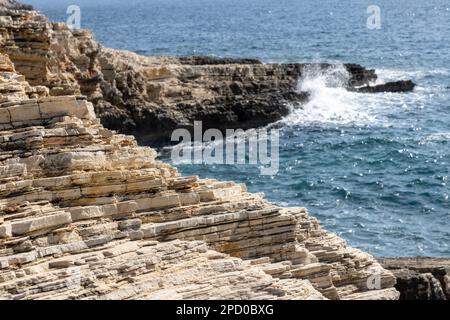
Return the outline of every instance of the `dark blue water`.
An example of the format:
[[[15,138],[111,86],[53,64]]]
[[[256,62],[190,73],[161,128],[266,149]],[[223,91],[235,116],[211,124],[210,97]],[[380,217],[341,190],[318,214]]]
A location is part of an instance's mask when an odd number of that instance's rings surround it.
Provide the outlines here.
[[[65,21],[67,4],[79,4],[82,11],[82,27],[95,30],[99,41],[106,46],[151,55],[181,55],[204,54],[220,56],[259,58],[266,62],[303,62],[314,61],[355,62],[377,69],[381,80],[412,79],[419,85],[412,94],[379,94],[373,95],[349,93],[330,81],[329,76],[310,72],[303,80],[301,89],[311,92],[312,101],[282,121],[280,160],[281,171],[274,177],[261,176],[257,166],[179,166],[182,173],[245,182],[251,191],[264,191],[270,200],[288,206],[306,206],[327,229],[341,235],[352,245],[377,255],[391,256],[402,255],[450,256],[450,187],[448,179],[450,163],[450,3],[446,0],[349,1],[243,0],[162,0],[146,1],[28,0],[55,21]],[[381,30],[369,30],[366,26],[367,6],[377,4],[381,10]]]

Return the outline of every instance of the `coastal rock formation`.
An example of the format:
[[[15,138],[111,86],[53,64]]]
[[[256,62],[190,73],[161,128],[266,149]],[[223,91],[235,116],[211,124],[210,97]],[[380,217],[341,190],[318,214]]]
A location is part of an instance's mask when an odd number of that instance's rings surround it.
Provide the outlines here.
[[[202,57],[144,57],[133,53],[102,48],[88,31],[71,31],[64,24],[52,23],[29,7],[10,0],[0,0],[0,299],[398,299],[449,299],[449,261],[413,259],[381,259],[383,266],[370,255],[350,247],[341,238],[322,229],[304,208],[281,208],[265,200],[263,195],[249,193],[244,185],[182,176],[172,167],[156,160],[156,151],[138,144],[167,143],[174,128],[192,128],[193,120],[203,120],[203,128],[253,128],[279,120],[308,98],[308,94],[296,91],[298,79],[311,67],[325,72],[336,67],[329,64],[263,64],[257,60]],[[371,93],[388,91],[400,92],[414,90],[413,82],[403,81],[374,86],[368,83],[376,78],[375,72],[354,64],[345,64],[344,68],[348,73],[348,90]]]
[[[0,298],[7,299],[324,299],[397,299],[399,294],[394,288],[395,278],[392,273],[382,268],[372,256],[350,247],[339,237],[326,231],[302,208],[283,209],[265,200],[262,195],[247,192],[244,185],[182,176],[171,166],[155,160],[156,152],[151,148],[139,146],[133,137],[116,133],[103,127],[94,112],[93,104],[80,95],[51,96],[53,87],[31,85],[19,74],[7,55],[1,54],[0,59]]]
[[[450,259],[426,258],[419,257],[415,258],[383,258],[379,259],[380,263],[386,268],[393,272],[397,279],[396,289],[400,292],[400,299],[405,300],[450,300]]]
[[[356,88],[351,88],[350,90],[361,93],[373,93],[396,92],[409,92],[413,91],[416,86],[417,85],[410,80],[400,80],[402,81],[390,82],[383,84],[371,86],[370,85]]]
[[[96,42],[92,33],[83,30],[71,31],[63,23],[50,23],[45,17],[34,11],[20,10],[20,4],[12,5],[14,1],[8,0],[9,6],[4,7],[0,22],[0,44],[2,51],[9,55],[19,73],[25,76],[31,85],[48,87],[51,96],[70,95],[85,95],[93,105],[98,116],[105,127],[127,134],[133,134],[141,144],[149,145],[168,144],[174,129],[181,128],[193,129],[194,120],[202,120],[204,131],[210,128],[225,129],[247,129],[263,126],[282,119],[295,107],[299,107],[308,98],[308,94],[297,90],[297,81],[312,64],[263,64],[256,60],[201,57],[176,58],[172,57],[145,57],[129,52],[106,49]],[[356,64],[347,64],[343,66],[348,73],[348,89],[365,86],[377,78],[374,70],[368,70]],[[336,68],[329,64],[316,64],[316,68],[325,70]]]

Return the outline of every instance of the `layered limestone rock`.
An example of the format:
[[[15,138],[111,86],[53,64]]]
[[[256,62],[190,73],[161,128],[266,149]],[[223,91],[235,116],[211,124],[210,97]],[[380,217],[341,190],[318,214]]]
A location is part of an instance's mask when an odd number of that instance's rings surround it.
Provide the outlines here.
[[[3,9],[12,10],[31,10],[33,9],[32,6],[19,3],[17,1],[13,0],[0,0],[0,10],[5,10]]]
[[[158,57],[144,57],[131,53],[102,48],[88,31],[71,31],[62,23],[52,23],[35,11],[25,10],[11,0],[8,6],[0,6],[0,47],[13,61],[18,72],[25,76],[31,85],[42,85],[48,87],[51,96],[83,94],[93,103],[98,116],[106,127],[137,136],[141,143],[152,144],[170,141],[172,131],[180,126],[192,129],[194,120],[202,120],[204,129],[217,128],[222,130],[236,128],[246,129],[262,126],[279,120],[290,112],[292,107],[307,99],[307,94],[297,92],[297,82],[306,68],[312,67],[304,64],[262,64],[258,61],[247,59],[224,59],[201,57],[178,58]],[[375,72],[354,64],[344,65],[349,75],[348,87],[364,85],[376,78]],[[335,67],[327,64],[317,64],[316,68],[325,70]]]
[[[2,55],[0,61],[0,296],[6,299],[213,299],[397,299],[399,294],[394,288],[395,279],[391,272],[385,270],[369,255],[350,247],[340,238],[321,229],[317,221],[301,208],[284,209],[266,201],[261,194],[251,194],[240,184],[180,176],[175,168],[155,160],[156,152],[150,148],[138,146],[134,138],[105,129],[95,115],[93,105],[80,95],[48,96],[52,89],[30,85],[17,72],[7,56]]]

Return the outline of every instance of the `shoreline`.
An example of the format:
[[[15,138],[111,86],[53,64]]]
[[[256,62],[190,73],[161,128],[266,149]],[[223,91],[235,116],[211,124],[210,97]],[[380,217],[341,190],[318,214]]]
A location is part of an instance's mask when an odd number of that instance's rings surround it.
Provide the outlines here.
[[[284,291],[286,295],[299,298],[378,298],[396,299],[398,295],[393,288],[395,280],[391,273],[382,269],[369,255],[348,247],[343,240],[321,229],[317,222],[302,209],[286,209],[273,207],[257,195],[247,193],[244,186],[180,176],[170,166],[155,162],[153,149],[139,147],[132,138],[117,135],[107,129],[123,129],[122,133],[135,135],[140,144],[154,145],[166,140],[168,133],[176,127],[191,129],[190,121],[198,117],[208,120],[205,129],[222,123],[225,129],[233,123],[240,127],[253,128],[279,120],[287,112],[286,103],[303,103],[308,96],[295,91],[297,80],[310,64],[266,65],[251,60],[220,59],[204,57],[172,58],[141,57],[136,54],[102,48],[89,32],[72,32],[61,24],[44,21],[39,14],[12,11],[17,27],[7,28],[13,20],[5,18],[0,25],[14,36],[7,40],[26,39],[18,45],[14,41],[0,50],[7,55],[2,62],[2,71],[20,80],[12,83],[21,94],[6,89],[7,101],[2,102],[0,108],[17,112],[18,119],[3,122],[4,149],[12,153],[6,158],[17,159],[15,153],[21,147],[49,159],[47,148],[53,148],[62,141],[71,152],[55,149],[59,155],[67,157],[67,163],[51,162],[61,173],[55,177],[44,171],[44,175],[30,167],[26,168],[35,175],[24,189],[16,182],[10,187],[22,197],[41,197],[37,185],[51,195],[48,203],[39,209],[42,216],[51,213],[51,220],[35,219],[36,203],[17,209],[8,202],[14,195],[3,189],[5,202],[0,207],[6,219],[0,226],[0,243],[20,257],[6,253],[6,260],[0,255],[2,270],[14,266],[30,271],[28,264],[40,262],[42,268],[65,268],[75,265],[80,253],[72,253],[63,258],[53,257],[50,263],[39,261],[39,256],[31,257],[32,248],[42,242],[42,235],[49,237],[75,227],[74,215],[99,228],[109,228],[134,241],[122,243],[116,238],[99,239],[94,227],[82,226],[77,235],[87,243],[91,254],[103,249],[105,266],[112,262],[109,257],[120,256],[124,264],[130,261],[132,248],[144,252],[147,246],[155,246],[169,256],[173,249],[164,240],[187,241],[173,244],[181,252],[187,251],[203,262],[213,260],[210,255],[223,259],[219,274],[232,261]],[[66,188],[74,188],[73,181],[64,180],[65,175],[78,175],[77,171],[102,172],[111,180],[128,185],[128,190],[115,189],[102,177],[87,182],[87,195],[92,201],[85,202],[72,194],[67,195],[54,184],[62,182]],[[156,195],[157,207],[140,208],[140,197],[148,191],[150,180],[141,180],[150,168],[120,153],[133,153],[161,171],[152,177],[163,180],[163,193]],[[370,81],[376,78],[375,72],[353,64],[344,66],[351,75],[349,88],[366,92],[390,89],[387,87],[368,87]],[[382,276],[382,288],[370,291],[363,287],[370,274],[368,267],[374,267]],[[117,156],[109,156],[105,148],[105,160],[88,150],[77,155],[78,145],[102,149],[108,140]],[[394,261],[380,258],[388,270],[412,268],[400,258]],[[15,167],[5,161],[5,178],[21,181],[27,177],[25,173],[11,173]],[[24,117],[23,106],[32,105],[37,100],[39,118]],[[110,219],[104,211],[109,204],[119,215],[106,223],[99,218]],[[43,49],[33,52],[25,44],[39,40]],[[287,288],[293,283],[309,294],[301,296]],[[68,207],[70,214],[53,215],[57,207]],[[419,291],[418,297],[442,297],[437,288],[427,296]],[[44,142],[34,146],[33,134],[41,133]],[[11,137],[20,140],[20,127],[26,128],[23,146]],[[137,171],[136,176],[126,177],[122,167]],[[202,237],[216,252],[199,243],[189,246]],[[39,225],[37,229],[18,228],[21,223]],[[42,120],[42,105],[47,105],[49,118]],[[412,91],[410,86],[403,90],[399,82],[389,90]],[[103,161],[106,166],[100,169],[89,161]],[[112,290],[104,295],[121,298],[119,292]],[[114,203],[116,195],[132,202]],[[82,115],[68,107],[73,105],[84,110]],[[326,64],[316,64],[317,69],[326,69],[333,66]],[[109,243],[122,249],[98,247]],[[426,275],[433,288],[437,287],[437,282]],[[236,240],[229,233],[240,229]],[[146,210],[152,211],[144,219],[140,213]],[[77,131],[73,138],[68,138],[70,129]],[[133,278],[133,268],[123,271]],[[259,296],[262,292],[252,292],[248,297]],[[215,229],[225,240],[216,239]],[[251,232],[252,238],[248,239],[241,235]],[[67,137],[59,137],[60,131],[68,133]],[[97,121],[96,115],[100,117],[105,130]],[[231,221],[223,231],[223,221]],[[117,173],[105,172],[112,166]],[[92,137],[85,141],[83,131]],[[253,222],[263,227],[252,229]],[[265,236],[273,242],[259,240]],[[444,293],[444,280],[439,280]],[[63,119],[64,114],[74,119]],[[408,285],[413,286],[413,281],[407,280]],[[208,210],[216,213],[209,217]],[[128,207],[121,212],[120,207]]]

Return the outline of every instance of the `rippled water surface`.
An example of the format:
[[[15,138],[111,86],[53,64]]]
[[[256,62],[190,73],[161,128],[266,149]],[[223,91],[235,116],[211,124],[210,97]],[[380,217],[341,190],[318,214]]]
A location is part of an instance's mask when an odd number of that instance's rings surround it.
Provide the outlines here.
[[[381,10],[381,30],[370,30],[366,28],[367,8],[374,1],[218,0],[91,1],[81,0],[30,0],[29,2],[58,22],[66,19],[65,10],[68,4],[78,3],[82,10],[82,26],[95,30],[98,40],[107,46],[150,55],[184,55],[199,54],[259,58],[266,62],[305,62],[314,61],[355,62],[377,69],[381,81],[412,78],[419,86],[412,94],[359,94],[347,92],[328,76],[312,71],[305,75],[299,89],[311,92],[311,102],[297,109],[281,123],[280,173],[272,177],[261,176],[257,166],[179,166],[182,173],[245,182],[251,191],[264,191],[270,200],[288,206],[306,206],[328,230],[338,233],[354,246],[378,255],[390,256],[403,255],[450,256],[450,186],[448,182],[450,159],[450,3],[446,0],[420,1],[416,0],[376,1]]]

